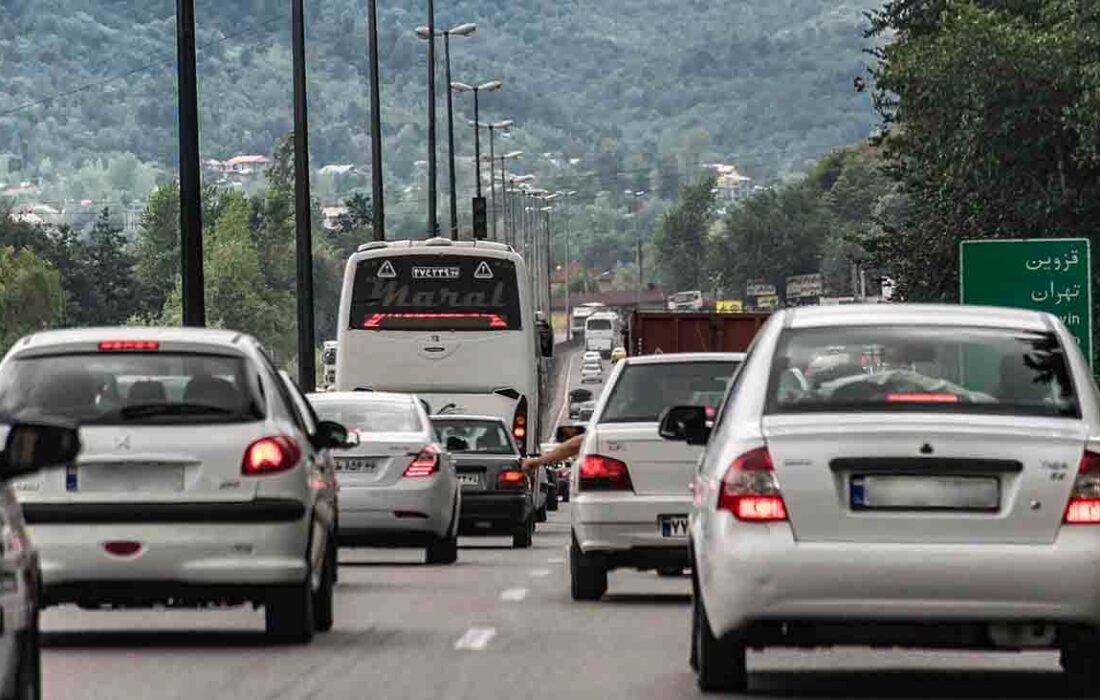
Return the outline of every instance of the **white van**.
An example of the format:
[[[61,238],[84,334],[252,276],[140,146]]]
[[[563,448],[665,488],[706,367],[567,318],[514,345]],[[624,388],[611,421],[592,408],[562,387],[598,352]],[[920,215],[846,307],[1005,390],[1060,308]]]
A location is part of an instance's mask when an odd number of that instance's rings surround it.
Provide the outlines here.
[[[498,416],[506,421],[524,455],[537,453],[540,422],[540,356],[551,356],[554,336],[548,324],[537,323],[525,262],[510,246],[488,241],[457,241],[437,237],[424,241],[369,242],[348,258],[341,300],[338,336],[336,387],[339,391],[373,390],[416,393],[432,414],[457,413]]]
[[[590,316],[585,322],[585,349],[591,351],[598,351],[603,359],[610,359],[612,350],[620,344],[621,324],[618,315],[613,312],[598,312]]]

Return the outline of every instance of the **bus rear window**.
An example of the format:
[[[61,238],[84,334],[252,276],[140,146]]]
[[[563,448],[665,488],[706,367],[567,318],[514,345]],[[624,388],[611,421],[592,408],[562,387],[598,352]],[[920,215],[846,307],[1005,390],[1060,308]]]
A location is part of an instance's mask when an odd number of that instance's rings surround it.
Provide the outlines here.
[[[417,331],[482,331],[519,330],[522,326],[515,264],[508,260],[479,256],[409,255],[372,258],[361,261],[357,266],[352,293],[349,328],[362,330]]]
[[[587,322],[587,330],[592,330],[601,331],[612,330],[612,322],[607,319],[592,319]]]

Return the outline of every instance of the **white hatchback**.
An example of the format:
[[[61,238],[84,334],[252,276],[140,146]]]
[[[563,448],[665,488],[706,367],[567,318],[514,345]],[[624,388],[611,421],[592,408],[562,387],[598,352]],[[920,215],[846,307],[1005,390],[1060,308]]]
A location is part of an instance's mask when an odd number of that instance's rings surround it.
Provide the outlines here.
[[[329,448],[345,444],[347,432],[337,424],[318,421],[293,383],[279,373],[255,339],[229,330],[133,327],[51,331],[20,339],[0,364],[0,414],[46,414],[79,423],[83,451],[76,462],[19,480],[15,485],[33,540],[40,553],[44,605],[75,603],[85,607],[165,606],[194,607],[250,603],[265,608],[268,633],[287,641],[307,641],[333,624],[333,591],[337,562],[334,543],[335,485]]]
[[[617,363],[589,426],[588,433],[572,471],[572,539],[570,559],[572,597],[576,600],[597,600],[606,592],[608,571],[615,568],[657,569],[666,572],[679,572],[688,565],[686,533],[691,501],[688,487],[701,448],[663,441],[658,434],[658,419],[666,407],[690,403],[715,409],[744,355],[737,353],[671,353],[627,358]]]
[[[747,683],[746,648],[862,645],[980,649],[1058,649],[1070,677],[1096,691],[1100,653],[1100,403],[1088,364],[1067,328],[1053,315],[1019,310],[958,306],[878,305],[803,308],[777,312],[761,330],[712,429],[702,408],[671,408],[661,426],[663,436],[708,445],[695,479],[695,501],[690,524],[694,593],[693,660],[702,689],[743,690]]]

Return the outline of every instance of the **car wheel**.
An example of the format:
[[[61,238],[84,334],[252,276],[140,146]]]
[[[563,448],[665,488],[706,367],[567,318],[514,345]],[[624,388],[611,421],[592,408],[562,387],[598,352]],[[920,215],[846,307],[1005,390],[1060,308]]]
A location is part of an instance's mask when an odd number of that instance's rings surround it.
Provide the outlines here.
[[[547,505],[544,505],[536,511],[535,518],[536,522],[543,523],[541,522],[546,522],[548,518],[547,513]]]
[[[570,548],[570,562],[571,594],[574,601],[596,601],[602,598],[608,588],[608,578],[606,566],[599,556],[582,552],[574,539]]]
[[[561,494],[560,501],[564,503],[568,503],[570,500],[570,495],[568,489]]]
[[[428,545],[426,552],[426,563],[430,565],[447,565],[454,564],[457,560],[457,537],[448,535],[443,538],[437,539]]]
[[[293,644],[306,644],[312,641],[315,629],[314,593],[311,589],[312,575],[308,573],[302,583],[291,586],[273,588],[268,594],[265,603],[265,620],[267,634],[276,641]]]
[[[31,622],[27,629],[22,632],[20,642],[20,651],[16,673],[16,693],[15,697],[19,700],[41,700],[41,653],[37,611],[35,611]]]
[[[698,687],[705,692],[745,692],[748,684],[745,647],[734,634],[727,634],[719,639],[713,635],[700,595],[694,595],[693,600],[693,624],[695,639],[693,644]]]
[[[558,511],[558,501],[559,503],[558,491],[556,487],[551,487],[547,495],[546,508],[547,511]]]
[[[1088,640],[1074,639],[1072,644],[1062,648],[1060,655],[1060,663],[1072,692],[1083,697],[1096,697],[1100,692],[1100,670],[1096,666],[1096,661],[1100,652],[1100,639],[1092,637]]]
[[[329,552],[326,556],[325,564],[319,589],[315,594],[314,604],[314,622],[316,631],[327,632],[331,630],[334,622],[334,598],[335,576],[337,565],[337,557],[335,547],[335,540],[330,538],[328,544]]]
[[[513,548],[520,548],[522,549],[531,547],[533,539],[534,524],[533,519],[529,518],[516,526],[513,532]]]

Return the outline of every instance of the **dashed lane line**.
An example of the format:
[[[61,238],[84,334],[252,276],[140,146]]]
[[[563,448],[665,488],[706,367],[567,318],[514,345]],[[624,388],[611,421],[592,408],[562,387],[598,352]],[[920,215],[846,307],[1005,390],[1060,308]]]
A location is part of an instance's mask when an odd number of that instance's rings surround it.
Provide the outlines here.
[[[497,632],[495,628],[491,627],[470,627],[454,644],[455,650],[483,651],[486,648]]]
[[[528,589],[520,587],[503,590],[500,595],[500,600],[507,602],[518,602],[523,600],[527,597]]]

